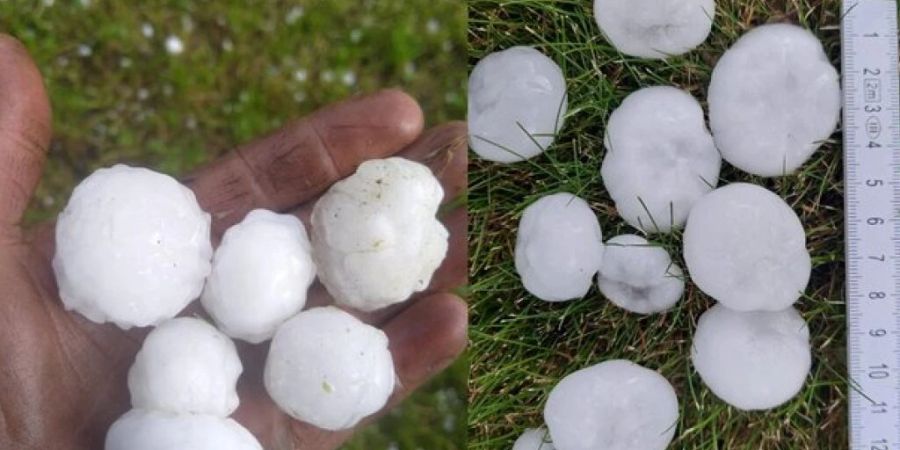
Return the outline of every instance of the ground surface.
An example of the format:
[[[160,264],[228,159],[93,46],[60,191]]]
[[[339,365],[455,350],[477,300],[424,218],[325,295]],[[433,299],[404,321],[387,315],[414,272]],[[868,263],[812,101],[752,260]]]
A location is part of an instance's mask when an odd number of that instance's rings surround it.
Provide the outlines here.
[[[356,0],[244,2],[240,0],[140,2],[140,8],[129,2],[105,0],[0,0],[0,30],[20,38],[32,53],[46,79],[54,111],[54,138],[45,175],[29,214],[29,222],[51,219],[64,204],[75,183],[97,168],[122,161],[147,166],[178,176],[237,145],[318,107],[353,94],[393,86],[405,88],[421,101],[429,124],[463,118],[465,97],[464,6],[455,0],[360,1]],[[348,449],[461,449],[465,438],[464,401],[466,365],[462,361],[395,412],[348,444]],[[168,53],[165,43],[170,36],[179,38],[183,52]]]
[[[739,180],[759,183],[780,194],[799,215],[807,231],[814,269],[806,295],[797,304],[811,327],[814,364],[804,389],[790,403],[767,413],[740,413],[718,400],[705,388],[689,363],[689,345],[696,319],[712,302],[689,283],[684,299],[669,313],[642,318],[612,306],[593,288],[585,299],[562,304],[547,304],[525,293],[512,265],[516,226],[523,208],[542,195],[566,190],[586,198],[598,214],[606,237],[633,231],[620,220],[600,180],[599,169],[604,152],[601,142],[605,121],[624,97],[638,87],[673,84],[689,91],[704,104],[710,72],[718,57],[743,31],[762,23],[788,21],[814,29],[836,67],[839,62],[839,4],[838,0],[811,1],[720,0],[712,36],[696,51],[664,62],[638,60],[619,55],[600,34],[593,20],[590,0],[538,1],[474,0],[470,2],[469,45],[470,66],[489,52],[517,45],[535,45],[562,66],[568,80],[570,112],[556,144],[545,154],[528,162],[503,167],[474,159],[470,167],[470,279],[472,283],[471,367],[469,402],[469,447],[475,449],[508,449],[518,434],[543,422],[541,412],[548,392],[561,377],[577,369],[608,359],[625,358],[658,370],[675,385],[681,404],[681,417],[672,449],[754,449],[827,450],[847,448],[843,286],[841,150],[836,133],[796,175],[775,179],[758,179],[725,165],[720,184]],[[681,238],[677,234],[661,240],[684,268],[679,251]]]

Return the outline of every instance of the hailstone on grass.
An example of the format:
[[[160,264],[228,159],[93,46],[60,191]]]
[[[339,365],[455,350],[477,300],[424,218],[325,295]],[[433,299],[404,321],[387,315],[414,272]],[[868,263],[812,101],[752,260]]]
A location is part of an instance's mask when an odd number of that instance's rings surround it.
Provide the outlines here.
[[[556,450],[550,439],[550,437],[547,429],[542,427],[543,428],[531,429],[527,429],[515,442],[511,450]]]
[[[635,313],[646,314],[661,312],[669,309],[681,298],[684,288],[683,273],[680,267],[672,261],[667,251],[661,247],[653,246],[645,239],[636,235],[619,235],[607,241],[598,279],[598,285],[601,293],[613,303],[622,308]]]
[[[270,396],[281,409],[293,417],[327,430],[337,430],[351,428],[363,418],[377,411],[384,406],[395,386],[395,373],[386,335],[381,330],[363,323],[350,314],[335,307],[320,307],[301,312],[280,326],[272,340],[264,372],[265,386]]]
[[[610,360],[575,372],[562,379],[551,391],[544,410],[544,418],[555,446],[563,450],[664,450],[673,438],[679,415],[678,399],[672,385],[658,373],[625,360]]]
[[[691,354],[693,364],[701,378],[714,394],[726,402],[742,410],[761,410],[773,408],[786,402],[800,391],[811,367],[811,358],[808,325],[793,307],[779,311],[737,312],[717,304],[700,317],[693,339]]]
[[[787,308],[799,298],[808,283],[811,270],[811,260],[805,245],[805,233],[797,215],[779,196],[759,186],[745,183],[734,183],[715,190],[702,198],[691,211],[683,237],[684,257],[691,279],[702,291],[731,309],[742,311],[768,310],[775,311]]]
[[[402,301],[429,286],[433,274],[446,255],[448,234],[446,229],[435,217],[443,196],[442,186],[426,166],[403,158],[393,158],[365,161],[355,174],[334,184],[317,202],[312,213],[312,245],[321,281],[338,304],[369,312]]]
[[[312,259],[310,242],[302,222],[293,215],[281,215],[270,211],[258,209],[250,212],[243,221],[227,230],[213,258],[212,270],[200,301],[223,332],[232,337],[255,343],[270,339],[279,325],[302,309],[306,302],[308,289],[315,277],[316,269]]]
[[[212,251],[210,240],[210,215],[201,210],[193,193],[173,178],[147,169],[118,165],[96,171],[77,186],[56,224],[56,252],[53,261],[61,299],[66,309],[75,310],[95,323],[113,322],[121,328],[154,325],[174,316],[199,295],[209,270]]]
[[[490,54],[478,62],[470,75],[468,83],[468,125],[470,146],[481,158],[502,163],[517,162],[536,156],[552,144],[556,132],[561,129],[567,108],[566,81],[560,68],[555,62],[534,48],[519,46]]]
[[[524,286],[532,295],[546,301],[564,301],[583,297],[589,289],[593,278],[599,269],[603,254],[602,232],[595,214],[584,200],[570,193],[558,193],[543,197],[527,207],[523,213],[519,223],[515,252],[515,266]]]
[[[230,415],[237,407],[239,403],[236,386],[242,367],[235,346],[231,340],[211,325],[200,319],[184,317],[170,320],[160,325],[147,335],[128,374],[128,385],[133,407],[178,413],[198,413],[223,417]]]
[[[683,226],[692,206],[700,197],[713,189],[718,182],[721,159],[705,123],[702,109],[697,101],[686,92],[672,87],[659,86],[641,89],[629,95],[610,117],[603,142],[607,150],[601,168],[603,182],[623,219],[631,225],[646,232],[666,232]]]
[[[660,59],[685,53],[693,49],[705,41],[711,30],[715,9],[715,0],[594,0],[594,18],[606,38],[622,53],[638,57]]]
[[[262,446],[250,432],[232,419],[200,414],[179,414],[141,409],[132,409],[117,420],[108,431],[105,442],[105,450],[262,450]]]
[[[805,29],[789,24],[774,24],[759,27],[748,32],[721,56],[713,71],[708,93],[710,123],[713,134],[724,159],[733,165],[749,173],[764,176],[778,176],[792,173],[803,164],[835,129],[841,106],[841,99],[838,74],[815,35]]]

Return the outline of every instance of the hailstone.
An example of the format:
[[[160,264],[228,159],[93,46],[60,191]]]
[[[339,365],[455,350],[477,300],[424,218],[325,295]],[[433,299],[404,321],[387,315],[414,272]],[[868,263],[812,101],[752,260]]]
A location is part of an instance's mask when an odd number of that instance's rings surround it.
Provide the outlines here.
[[[779,311],[738,312],[716,304],[700,317],[693,339],[691,354],[693,364],[701,378],[714,394],[726,402],[742,410],[761,410],[773,408],[786,402],[800,391],[811,367],[811,357],[808,326],[798,312],[792,307]]]
[[[477,63],[469,77],[468,86],[468,125],[470,146],[481,158],[502,163],[516,162],[531,158],[543,152],[554,140],[556,132],[562,128],[567,106],[566,81],[560,68],[555,62],[534,48],[518,46],[490,54]]]
[[[227,230],[213,258],[212,270],[200,301],[223,332],[232,337],[255,343],[270,339],[279,325],[302,309],[306,302],[308,289],[315,277],[316,268],[311,255],[311,246],[303,224],[295,216],[277,214],[270,211],[258,209],[250,212],[243,221]]]
[[[550,437],[547,429],[542,427],[537,429],[527,429],[515,442],[511,450],[556,450],[554,446],[550,441]]]
[[[595,214],[584,200],[570,193],[558,193],[543,197],[527,207],[523,213],[519,223],[515,252],[515,266],[524,286],[532,295],[546,301],[564,301],[583,297],[590,288],[593,278],[599,269],[603,254],[602,232]]]
[[[620,51],[625,54],[645,58],[661,59],[685,53],[699,46],[709,35],[715,13],[715,0],[594,0],[594,18],[607,39]]]
[[[551,391],[544,410],[544,418],[548,426],[553,443],[560,449],[569,450],[664,450],[673,438],[679,415],[678,399],[672,386],[665,378],[656,372],[625,360],[610,360],[575,372],[562,379]]]
[[[178,413],[198,413],[223,417],[230,415],[237,407],[239,403],[236,386],[242,367],[235,346],[231,340],[211,325],[200,319],[184,317],[170,320],[160,325],[147,335],[128,374],[128,385],[133,407]]]
[[[262,446],[250,432],[232,419],[198,414],[179,414],[141,409],[132,409],[117,420],[108,431],[105,442],[105,450],[262,450]]]
[[[742,311],[768,310],[775,311],[787,308],[799,298],[808,283],[811,271],[811,260],[805,245],[805,233],[797,215],[779,196],[759,186],[745,183],[734,183],[715,190],[702,198],[691,211],[683,237],[684,258],[692,280],[702,291],[731,309]]]
[[[629,95],[610,117],[603,142],[607,150],[601,169],[604,184],[623,219],[631,225],[646,232],[666,232],[683,226],[693,204],[717,185],[721,164],[721,158],[705,125],[703,110],[692,96],[678,88],[659,86],[641,89]]]
[[[636,235],[619,235],[607,241],[598,279],[598,285],[602,294],[619,307],[635,313],[647,314],[669,310],[681,297],[684,289],[683,272],[677,264],[673,263],[666,249],[650,245],[646,239]]]
[[[713,71],[708,92],[710,124],[717,145],[726,161],[749,173],[764,176],[778,176],[792,173],[803,164],[835,129],[841,106],[841,99],[838,74],[815,35],[804,29],[790,24],[773,24],[759,27],[748,32],[721,56]]]
[[[293,417],[326,430],[350,429],[362,419],[383,407],[395,387],[395,373],[386,335],[381,330],[363,323],[350,314],[335,307],[320,307],[304,311],[281,325],[272,340],[264,372],[264,384],[270,396],[281,409]]]
[[[66,309],[77,311],[93,322],[113,322],[121,328],[154,325],[174,316],[199,295],[210,268],[212,249],[210,241],[210,216],[200,208],[193,193],[173,178],[147,169],[118,165],[96,171],[77,186],[56,224],[56,252],[53,261],[61,299]]]

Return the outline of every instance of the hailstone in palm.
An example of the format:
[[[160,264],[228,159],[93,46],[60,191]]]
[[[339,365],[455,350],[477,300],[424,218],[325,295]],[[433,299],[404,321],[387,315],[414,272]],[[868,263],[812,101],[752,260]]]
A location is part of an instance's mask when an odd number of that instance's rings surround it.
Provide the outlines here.
[[[700,45],[709,35],[715,13],[715,0],[594,0],[594,18],[601,30],[610,42],[622,53],[643,58],[661,59],[685,53]]]
[[[542,428],[532,429],[527,429],[515,442],[511,450],[556,450],[550,439],[550,437],[547,429],[543,427]]]
[[[669,309],[681,298],[684,288],[683,272],[677,264],[673,263],[667,251],[661,247],[653,246],[645,239],[636,235],[619,235],[607,241],[598,279],[598,285],[601,293],[613,303],[622,308],[635,313],[647,314],[665,311]]]
[[[132,409],[117,420],[108,431],[105,442],[105,450],[262,450],[262,446],[250,432],[232,419],[200,414],[180,414],[142,409]]]

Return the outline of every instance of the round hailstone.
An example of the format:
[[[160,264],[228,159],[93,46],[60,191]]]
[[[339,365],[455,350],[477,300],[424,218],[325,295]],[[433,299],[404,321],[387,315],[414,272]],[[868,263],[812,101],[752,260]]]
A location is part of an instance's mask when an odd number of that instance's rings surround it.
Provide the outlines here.
[[[685,53],[695,48],[705,41],[711,30],[715,9],[715,0],[634,0],[630,1],[612,0],[594,0],[594,18],[606,38],[622,53],[636,57],[660,59]]]
[[[364,323],[336,307],[319,307],[302,312],[280,326],[272,341],[265,367],[264,380],[267,391],[280,408],[294,418],[327,430],[337,430],[351,428],[363,418],[377,411],[384,406],[395,386],[395,373],[386,335],[380,330]]]
[[[214,255],[211,273],[201,299],[203,305],[213,318],[220,329],[229,336],[253,343],[258,343],[271,338],[280,324],[300,311],[306,303],[308,289],[315,277],[316,267],[312,260],[310,242],[302,222],[294,216],[277,214],[270,211],[258,209],[250,212],[242,222],[229,228],[225,233],[221,244]]]
[[[413,293],[422,291],[429,285],[433,274],[446,255],[448,234],[446,228],[435,217],[443,196],[442,186],[426,166],[403,158],[394,157],[381,160],[369,160],[360,165],[355,174],[334,184],[317,202],[312,213],[312,245],[321,281],[338,304],[364,311],[372,311],[408,299]]]
[[[625,360],[611,360],[575,372],[562,379],[551,391],[544,410],[544,417],[555,445],[560,449],[573,450],[662,450],[666,448],[674,436],[679,414],[678,400],[671,384],[658,373]]]
[[[703,112],[698,102],[686,92],[672,87],[659,86],[641,89],[629,95],[610,117],[604,140],[607,151],[601,167],[603,182],[623,219],[631,225],[646,232],[666,232],[683,226],[693,204],[717,185],[721,164],[721,158],[705,125]]]
[[[683,273],[680,267],[672,261],[670,255],[663,248],[651,246],[646,239],[636,235],[619,235],[607,241],[598,279],[598,285],[601,293],[616,305],[629,311],[641,314],[649,314],[668,310],[681,298],[684,288]]]
[[[800,391],[811,367],[811,358],[808,326],[797,311],[792,307],[779,311],[737,312],[720,305],[716,305],[700,316],[693,340],[691,354],[693,364],[701,378],[714,394],[726,402],[742,410],[762,410],[776,407],[786,402]]]
[[[550,439],[549,433],[546,428],[539,428],[537,429],[527,429],[515,442],[511,450],[556,450]]]
[[[708,92],[710,125],[717,145],[726,161],[749,173],[764,176],[778,176],[792,173],[804,163],[834,130],[838,120],[841,102],[838,74],[825,53],[821,44],[811,32],[797,26],[786,24],[773,24],[759,27],[745,34],[720,58],[713,71]]]
[[[470,146],[481,158],[496,162],[507,163],[521,161],[538,155],[553,143],[556,132],[561,129],[567,108],[566,81],[560,68],[555,62],[534,48],[519,46],[492,53],[478,62],[471,73],[468,83],[468,125]]]
[[[583,297],[589,289],[594,276],[599,269],[603,254],[602,232],[597,217],[585,201],[571,193],[559,193],[542,197],[527,207],[520,219],[515,250],[515,266],[524,286],[532,295],[546,301],[564,301]]]
[[[780,197],[762,187],[745,183],[734,183],[718,189],[703,197],[691,211],[683,237],[684,257],[691,279],[702,291],[731,309],[742,311],[768,310],[775,311],[787,308],[799,298],[808,283],[811,270],[811,260],[805,245],[805,233],[797,215]]]
[[[239,404],[236,388],[237,379],[242,371],[242,366],[233,342],[211,325],[199,319],[183,317],[170,320],[160,325],[147,335],[128,374],[128,385],[133,407],[177,413],[197,413],[225,417],[231,414]]]
[[[105,450],[262,450],[262,446],[250,432],[232,419],[196,414],[178,414],[140,409],[132,409],[113,423],[106,436]]]
[[[134,326],[154,325],[174,316],[200,294],[205,279],[210,270],[211,247],[210,238],[210,216],[201,210],[193,193],[173,178],[147,169],[117,165],[96,171],[77,186],[56,224],[56,252],[53,263],[62,301],[66,309],[77,311],[93,322],[102,323],[110,321],[124,329]]]

